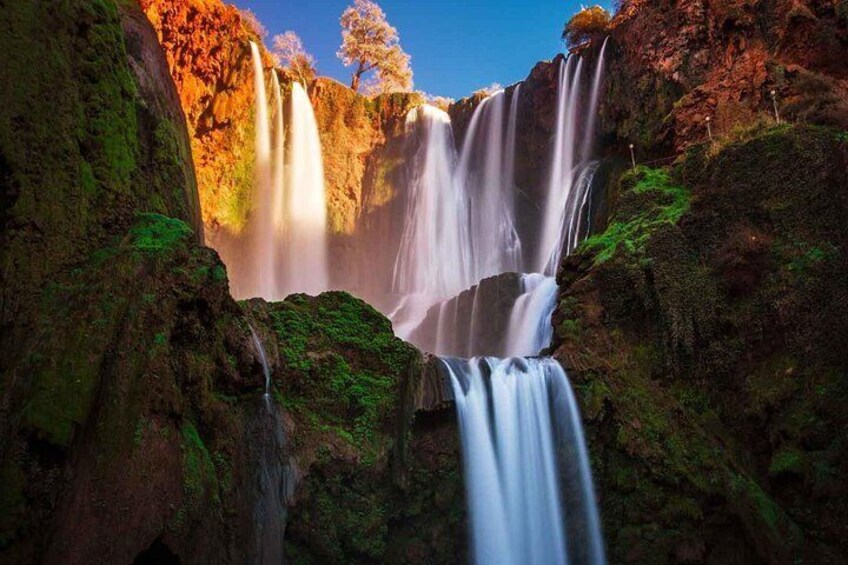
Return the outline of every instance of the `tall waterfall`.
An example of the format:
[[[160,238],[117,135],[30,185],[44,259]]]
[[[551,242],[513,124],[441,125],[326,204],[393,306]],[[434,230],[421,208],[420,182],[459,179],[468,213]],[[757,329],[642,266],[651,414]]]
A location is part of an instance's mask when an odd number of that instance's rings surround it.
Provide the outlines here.
[[[563,368],[552,358],[501,357],[441,358],[452,387],[461,433],[473,556],[477,564],[604,564],[605,558],[590,466],[577,404]],[[558,288],[554,276],[562,255],[571,252],[588,231],[591,187],[599,163],[590,160],[605,48],[604,44],[586,99],[583,58],[570,57],[559,66],[555,137],[539,242],[533,264],[536,273],[521,274],[518,292],[512,300],[504,338],[498,341],[486,333],[493,324],[491,295],[500,301],[500,283],[481,281],[482,277],[520,268],[522,251],[514,227],[513,179],[518,87],[514,90],[506,128],[503,123],[504,94],[499,92],[480,103],[470,121],[456,175],[470,200],[472,276],[480,283],[453,299],[434,305],[426,319],[437,352],[451,351],[479,355],[479,344],[500,349],[490,352],[510,356],[536,355],[550,344],[552,336],[551,316],[555,307]],[[482,139],[486,150],[476,157],[471,148]],[[428,335],[424,328],[415,333],[416,337]],[[482,296],[490,297],[483,304],[477,299]]]
[[[251,42],[255,97],[255,176],[253,206],[243,237],[236,245],[228,263],[234,295],[238,298],[260,297],[270,300],[280,300],[292,292],[319,293],[328,289],[326,230],[326,209],[321,148],[311,103],[301,84],[293,83],[291,93],[291,121],[287,141],[284,120],[283,95],[276,71],[271,71],[271,112],[266,89],[266,79],[258,44]],[[286,156],[291,164],[286,168]],[[285,148],[288,140],[288,156]]]
[[[425,104],[410,111],[406,119],[406,132],[410,158],[410,170],[404,228],[393,273],[393,290],[406,298],[396,316],[396,330],[403,336],[418,324],[429,306],[435,301],[455,295],[471,284],[469,231],[467,226],[468,201],[465,195],[452,180],[456,156],[450,118],[443,110]]]
[[[570,57],[562,61],[559,69],[555,133],[546,201],[534,270],[551,275],[555,274],[563,253],[568,253],[576,246],[580,221],[579,215],[586,206],[586,196],[597,166],[589,161],[592,141],[595,135],[594,127],[606,48],[606,41],[600,52],[589,94],[588,104],[583,103],[584,58]]]
[[[480,102],[473,114],[458,159],[450,119],[446,113],[431,106],[422,106],[411,111],[407,117],[407,134],[411,147],[410,172],[404,230],[394,268],[393,289],[403,297],[399,306],[391,315],[397,334],[407,338],[424,318],[429,308],[452,297],[486,277],[519,269],[522,261],[521,243],[515,229],[513,188],[518,99],[521,90],[518,84],[513,90],[508,109],[504,90],[499,90]]]
[[[588,457],[577,405],[566,376],[559,364],[552,360],[512,358],[502,360],[488,357],[465,360],[453,358],[442,359],[454,392],[462,442],[466,489],[471,520],[472,553],[475,563],[490,565],[556,564],[575,563],[598,565],[604,563],[604,553]],[[560,481],[560,475],[569,477],[569,482]]]
[[[467,195],[471,203],[470,216],[472,276],[474,282],[498,273],[519,270],[521,262],[521,243],[515,230],[513,193],[513,178],[517,103],[520,85],[513,90],[509,116],[506,116],[505,91],[499,90],[480,102],[473,114],[463,143],[456,173],[456,182]]]
[[[326,239],[327,219],[323,167],[320,140],[312,106],[307,93],[299,83],[293,82],[291,91],[290,158],[290,173],[286,203],[286,246],[285,293],[298,292],[316,294],[329,289]]]
[[[276,183],[277,172],[282,170],[282,159],[272,158],[271,135],[271,123],[268,116],[268,108],[264,72],[260,52],[256,43],[251,42],[251,48],[254,76],[255,104],[255,156],[254,210],[251,220],[248,247],[247,272],[237,284],[243,297],[260,296],[271,298],[278,298],[278,282],[280,239],[280,226],[274,214],[274,208],[277,202],[282,200],[282,182]],[[279,123],[275,133],[278,138],[282,138],[282,113],[277,110],[276,115]],[[275,82],[275,96],[279,98],[279,84]],[[277,139],[277,151],[282,151],[281,139]]]

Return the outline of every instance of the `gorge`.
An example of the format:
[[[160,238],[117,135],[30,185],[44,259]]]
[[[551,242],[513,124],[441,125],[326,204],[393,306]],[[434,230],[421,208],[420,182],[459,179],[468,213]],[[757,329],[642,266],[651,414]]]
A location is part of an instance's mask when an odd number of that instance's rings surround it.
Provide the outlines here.
[[[524,80],[448,102],[402,86],[366,95],[276,57],[254,16],[218,0],[78,0],[55,3],[10,0],[0,7],[0,199],[0,563],[844,563],[846,556],[848,426],[848,252],[848,10],[842,0],[688,2],[628,0],[565,54],[532,65]]]

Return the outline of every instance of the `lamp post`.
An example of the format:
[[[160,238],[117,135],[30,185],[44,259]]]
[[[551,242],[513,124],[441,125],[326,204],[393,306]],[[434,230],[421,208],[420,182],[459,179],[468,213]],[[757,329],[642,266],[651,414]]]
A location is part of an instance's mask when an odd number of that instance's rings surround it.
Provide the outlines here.
[[[771,90],[771,92],[770,93],[773,101],[773,105],[775,117],[776,122],[779,123],[781,122],[778,108],[777,97],[776,99],[777,94],[775,90]]]
[[[630,143],[629,146],[631,156],[631,160],[633,169],[635,169],[636,168],[636,164],[634,150],[634,144]]]
[[[710,124],[711,120],[710,116],[705,117],[706,126],[707,130],[710,141],[713,141],[713,138],[711,130],[711,126]]]

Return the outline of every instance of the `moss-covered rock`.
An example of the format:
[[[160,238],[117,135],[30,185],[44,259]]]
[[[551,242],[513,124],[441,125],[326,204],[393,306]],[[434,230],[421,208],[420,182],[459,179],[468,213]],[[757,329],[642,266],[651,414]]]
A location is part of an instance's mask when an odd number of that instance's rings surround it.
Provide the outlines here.
[[[835,132],[821,128],[785,125],[758,127],[712,145],[696,146],[666,171],[637,170],[620,176],[615,195],[616,206],[606,231],[588,240],[576,255],[565,260],[560,276],[563,291],[555,318],[557,355],[572,374],[583,406],[609,550],[612,560],[642,562],[839,562],[847,550],[837,528],[847,513],[834,473],[848,461],[842,436],[824,431],[843,427],[848,348],[843,307],[848,301],[848,240],[841,220],[848,211],[848,187],[845,176],[848,148]]]
[[[442,389],[444,377],[418,351],[394,336],[389,321],[365,303],[343,292],[329,292],[313,298],[305,295],[292,295],[283,302],[270,304],[257,300],[245,304],[258,327],[267,327],[271,331],[274,393],[286,410],[288,418],[289,455],[296,464],[298,483],[292,494],[286,532],[286,553],[294,563],[357,562],[445,563],[464,551],[464,506],[458,439],[451,405],[426,400],[424,389]]]

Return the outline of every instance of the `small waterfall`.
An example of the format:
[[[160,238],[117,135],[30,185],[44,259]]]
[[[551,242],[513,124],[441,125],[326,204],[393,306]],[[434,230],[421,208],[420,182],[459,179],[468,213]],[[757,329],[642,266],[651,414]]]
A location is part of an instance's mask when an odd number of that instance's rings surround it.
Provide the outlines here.
[[[505,345],[505,354],[509,356],[529,356],[536,355],[550,344],[553,331],[551,323],[551,317],[555,308],[558,289],[555,278],[535,273],[521,275],[522,293],[516,300],[511,311]]]
[[[471,520],[472,555],[475,563],[488,565],[585,563],[595,565],[604,564],[604,554],[588,458],[577,406],[567,378],[561,366],[551,359],[498,359],[487,357],[467,360],[452,358],[441,359],[450,379],[455,398],[462,442],[467,499]],[[561,481],[560,476],[570,477],[568,483]]]
[[[265,379],[265,384],[264,397],[267,403],[269,401],[270,397],[271,374],[269,365],[264,347],[255,330],[252,326],[249,326],[253,344],[259,356]]]
[[[574,224],[574,218],[581,215],[597,165],[588,161],[595,133],[594,128],[606,47],[605,41],[596,64],[594,78],[590,86],[588,106],[582,104],[584,58],[571,56],[561,62],[559,70],[555,132],[548,188],[536,261],[535,270],[550,275],[555,274],[563,253],[569,253],[577,243],[576,234],[579,224]]]
[[[282,418],[278,408],[270,399],[271,373],[265,349],[253,326],[249,325],[253,344],[259,357],[265,379],[265,389],[263,395],[265,409],[264,414],[255,420],[254,425],[256,429],[254,433],[263,438],[256,447],[259,461],[256,471],[257,499],[253,517],[257,526],[256,536],[257,562],[264,564],[278,564],[283,562],[283,547],[286,513],[286,500],[291,471],[288,465],[283,464],[282,457],[286,444]]]
[[[285,294],[296,292],[316,294],[329,289],[327,257],[326,231],[327,227],[326,204],[321,147],[312,105],[306,92],[299,83],[293,82],[291,91],[290,170],[286,203],[286,247]]]

